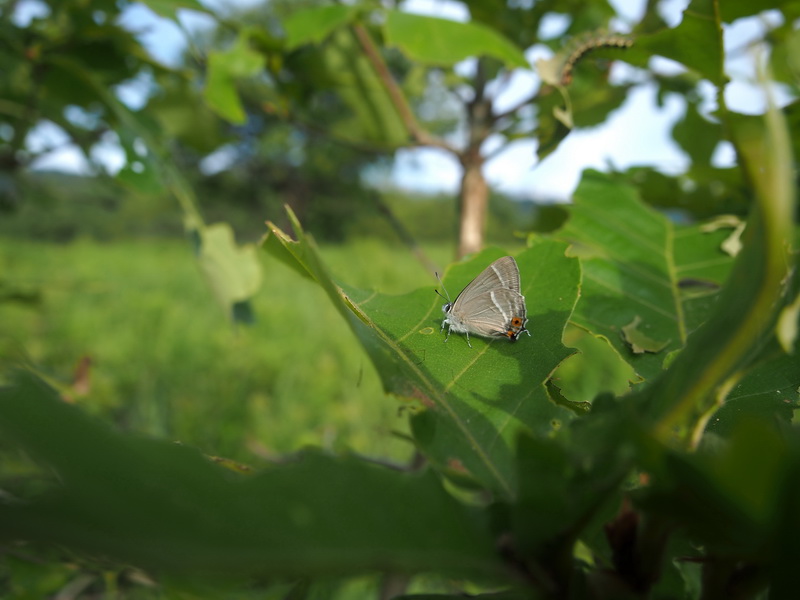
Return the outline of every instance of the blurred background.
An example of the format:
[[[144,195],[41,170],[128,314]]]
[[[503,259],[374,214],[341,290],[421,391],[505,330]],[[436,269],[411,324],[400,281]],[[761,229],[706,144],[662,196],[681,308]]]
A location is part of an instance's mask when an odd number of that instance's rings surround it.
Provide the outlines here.
[[[725,141],[697,146],[696,132],[713,130],[718,101],[701,78],[667,59],[638,64],[634,53],[583,60],[575,81],[575,130],[558,138],[550,111],[556,94],[548,93],[532,65],[555,56],[585,31],[647,32],[678,23],[688,2],[631,0],[572,2],[366,1],[343,4],[356,10],[390,9],[491,26],[517,45],[530,67],[511,66],[494,58],[453,58],[439,65],[416,61],[396,45],[381,44],[382,55],[421,125],[437,143],[392,139],[390,118],[378,134],[352,118],[363,98],[346,98],[324,44],[291,44],[290,19],[299,10],[338,4],[316,1],[98,2],[21,0],[0,3],[0,49],[0,356],[4,364],[32,364],[71,401],[125,429],[196,445],[204,452],[254,464],[310,444],[406,462],[414,451],[406,440],[402,404],[385,397],[377,375],[345,324],[317,286],[251,247],[266,233],[265,220],[288,227],[283,206],[289,205],[316,240],[333,274],[348,284],[398,295],[434,283],[432,265],[440,270],[456,257],[462,166],[458,153],[474,141],[477,98],[500,116],[476,146],[489,194],[483,245],[499,245],[512,254],[524,245],[526,233],[556,228],[583,168],[600,168],[637,181],[648,201],[683,222],[721,212],[745,214],[748,199],[737,196],[733,151]],[[739,20],[725,32],[732,60],[726,67],[728,107],[750,115],[763,112],[764,100],[755,83],[753,42],[789,35],[793,27],[777,9]],[[209,223],[227,222],[241,250],[261,267],[251,296],[217,301],[197,255]],[[782,104],[793,98],[790,88],[774,85]],[[692,203],[676,206],[675,184]]]

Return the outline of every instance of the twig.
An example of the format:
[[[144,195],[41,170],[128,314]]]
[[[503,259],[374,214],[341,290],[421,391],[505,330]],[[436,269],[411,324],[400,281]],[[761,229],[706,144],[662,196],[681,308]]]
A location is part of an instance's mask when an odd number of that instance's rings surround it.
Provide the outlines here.
[[[440,148],[457,155],[459,151],[444,140],[423,129],[418,123],[402,92],[383,61],[368,34],[362,25],[354,25],[353,30],[365,54],[388,92],[389,96],[412,139],[417,145],[431,146]]]

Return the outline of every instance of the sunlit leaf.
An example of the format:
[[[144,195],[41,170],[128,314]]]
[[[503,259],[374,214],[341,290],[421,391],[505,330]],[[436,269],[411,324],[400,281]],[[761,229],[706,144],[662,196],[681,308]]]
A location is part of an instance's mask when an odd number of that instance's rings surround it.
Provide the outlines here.
[[[508,67],[530,68],[521,49],[497,32],[484,25],[474,22],[462,23],[434,17],[412,14],[390,9],[387,13],[385,29],[387,45],[399,47],[412,60],[434,65],[450,66],[469,57],[482,56],[490,56],[504,62]]]
[[[569,326],[565,332],[564,341],[567,346],[577,348],[579,352],[565,360],[559,367],[554,375],[554,379],[563,394],[570,400],[576,402],[590,402],[602,392],[610,392],[618,396],[628,392],[632,383],[640,380],[630,365],[622,359],[608,340],[601,336],[597,337],[579,327]]]
[[[247,118],[236,88],[238,79],[254,76],[264,68],[265,58],[261,54],[250,48],[249,37],[245,31],[238,36],[236,41],[228,50],[211,52],[208,57],[208,71],[206,85],[204,91],[204,96],[208,105],[222,117],[234,123],[243,123]]]
[[[724,234],[704,233],[697,227],[676,226],[666,217],[641,203],[634,189],[598,174],[587,173],[576,191],[568,222],[558,233],[558,237],[572,242],[571,254],[581,257],[583,272],[581,299],[571,320],[580,326],[607,339],[622,357],[630,363],[643,378],[648,379],[661,372],[666,353],[683,347],[689,334],[707,317],[718,286],[726,277],[732,259],[719,249],[719,240]],[[636,329],[653,342],[645,344],[646,352],[635,353],[625,338],[623,328],[637,322]],[[690,282],[706,283],[711,285],[686,285]]]
[[[181,80],[176,84],[162,83],[163,93],[151,99],[146,109],[156,118],[162,129],[168,136],[176,138],[201,154],[208,154],[219,148],[226,139],[223,134],[222,126],[224,122],[198,95],[193,81]]]
[[[721,140],[722,132],[721,124],[712,122],[703,117],[695,104],[687,104],[686,113],[673,127],[672,137],[680,145],[681,149],[689,155],[695,168],[702,165],[710,165],[713,154]]]
[[[579,273],[577,261],[564,256],[565,244],[544,240],[516,257],[521,272],[522,292],[526,297],[531,337],[523,335],[515,344],[503,339],[486,340],[472,336],[472,348],[463,336],[453,334],[445,344],[445,335],[440,332],[442,301],[429,286],[402,296],[389,296],[340,284],[330,277],[313,243],[294,222],[296,242],[272,225],[264,247],[269,253],[309,275],[321,285],[342,315],[346,318],[373,361],[387,391],[414,401],[427,408],[412,419],[416,441],[428,457],[442,469],[457,472],[505,495],[512,495],[515,486],[510,453],[515,433],[521,428],[546,434],[575,416],[571,411],[550,402],[543,383],[570,352],[561,342],[564,326],[577,296]],[[500,254],[497,250],[483,252],[469,262],[456,265],[446,273],[444,284],[456,293]]]
[[[406,143],[410,136],[386,86],[365,54],[364,48],[350,29],[337,29],[318,47],[309,47],[291,56],[289,62],[292,71],[308,93],[332,92],[350,111],[332,123],[324,124],[329,134],[335,139],[351,143],[363,144],[367,142],[382,147],[393,148]],[[369,38],[369,33],[363,29],[363,35]]]
[[[199,263],[218,301],[232,318],[235,304],[249,300],[261,286],[261,268],[256,255],[256,247],[251,245],[240,247],[236,245],[232,228],[224,222],[204,227],[200,231]]]
[[[624,59],[646,63],[653,54],[659,55],[676,61],[696,71],[716,85],[723,85],[727,79],[723,66],[723,58],[722,31],[717,22],[715,11],[715,2],[711,0],[693,0],[683,12],[681,23],[677,27],[664,29],[655,33],[638,36],[633,47],[624,55]]]
[[[291,13],[283,22],[283,26],[286,33],[286,47],[290,50],[307,43],[320,43],[334,31],[349,22],[354,17],[358,10],[357,6],[337,5],[316,7]]]

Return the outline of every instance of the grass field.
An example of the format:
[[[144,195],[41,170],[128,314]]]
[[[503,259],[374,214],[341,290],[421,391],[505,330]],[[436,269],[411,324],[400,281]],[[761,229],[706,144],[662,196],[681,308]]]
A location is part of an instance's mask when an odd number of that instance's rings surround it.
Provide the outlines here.
[[[348,449],[378,458],[405,462],[413,451],[409,444],[391,433],[406,430],[406,417],[399,415],[400,401],[384,394],[374,369],[340,315],[334,310],[320,289],[263,253],[264,285],[253,302],[257,320],[253,326],[232,326],[212,297],[187,243],[177,240],[143,240],[104,244],[85,240],[62,246],[0,238],[0,283],[8,291],[38,294],[38,302],[0,301],[0,358],[6,363],[22,359],[29,361],[76,403],[123,429],[180,441],[202,451],[251,464],[310,445],[337,450]],[[355,241],[346,245],[322,247],[322,255],[342,282],[399,294],[432,283],[431,277],[406,251],[374,241]],[[92,360],[88,393],[72,388],[73,373],[83,356]],[[453,252],[444,246],[430,250],[432,257],[444,266]]]

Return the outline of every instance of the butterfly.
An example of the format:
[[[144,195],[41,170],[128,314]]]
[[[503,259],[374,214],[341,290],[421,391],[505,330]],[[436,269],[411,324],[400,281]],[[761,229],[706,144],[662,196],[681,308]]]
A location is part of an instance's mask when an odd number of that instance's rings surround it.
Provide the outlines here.
[[[522,332],[530,334],[525,327],[527,322],[525,298],[520,292],[520,273],[514,257],[506,256],[494,261],[466,286],[452,303],[448,296],[444,297],[448,302],[441,307],[445,316],[442,322],[441,331],[448,325],[447,341],[451,332],[465,333],[470,347],[469,334],[491,338],[498,337],[505,337],[514,342]]]

